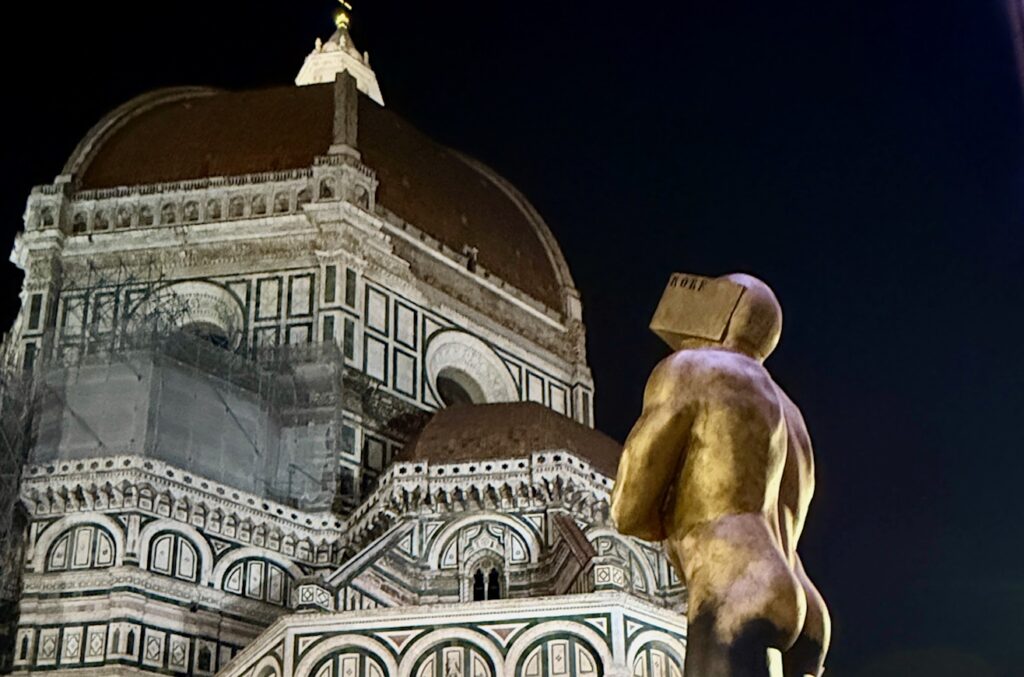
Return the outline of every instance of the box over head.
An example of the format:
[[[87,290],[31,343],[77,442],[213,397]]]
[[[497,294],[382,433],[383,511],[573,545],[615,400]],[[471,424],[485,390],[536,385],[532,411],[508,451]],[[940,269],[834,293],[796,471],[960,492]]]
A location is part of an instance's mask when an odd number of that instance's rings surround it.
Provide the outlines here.
[[[716,344],[747,355],[762,362],[773,352],[780,339],[782,326],[782,310],[772,290],[762,281],[750,275],[739,273],[713,278],[677,273],[672,276],[650,326],[652,330],[675,351],[705,343]]]
[[[730,321],[745,290],[745,286],[726,278],[713,278],[676,272],[671,277],[650,325],[651,330],[673,349],[678,349],[680,340],[694,338],[720,343],[725,340]]]

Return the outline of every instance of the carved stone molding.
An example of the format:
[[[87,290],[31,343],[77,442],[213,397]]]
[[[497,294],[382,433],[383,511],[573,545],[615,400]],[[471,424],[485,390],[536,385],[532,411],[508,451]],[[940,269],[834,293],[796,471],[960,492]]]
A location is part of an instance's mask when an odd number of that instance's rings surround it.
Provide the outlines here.
[[[342,522],[330,513],[308,513],[195,476],[160,461],[141,457],[117,457],[84,461],[66,461],[26,468],[21,496],[30,513],[36,519],[88,511],[117,511],[129,509],[191,525],[212,536],[243,545],[255,545],[313,565],[325,566],[334,561],[343,527]]]

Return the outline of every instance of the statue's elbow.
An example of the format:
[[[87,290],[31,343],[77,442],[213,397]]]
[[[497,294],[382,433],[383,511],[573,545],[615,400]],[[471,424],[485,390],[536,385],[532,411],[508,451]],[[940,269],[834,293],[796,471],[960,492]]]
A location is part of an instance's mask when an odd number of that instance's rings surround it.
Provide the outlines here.
[[[663,540],[664,534],[660,519],[654,518],[639,510],[625,508],[617,503],[612,506],[611,515],[614,526],[621,534],[649,541],[656,541]]]
[[[618,497],[613,497],[610,511],[610,515],[613,526],[621,533],[628,534],[634,526],[634,522],[631,512],[623,507],[623,501],[618,499]]]

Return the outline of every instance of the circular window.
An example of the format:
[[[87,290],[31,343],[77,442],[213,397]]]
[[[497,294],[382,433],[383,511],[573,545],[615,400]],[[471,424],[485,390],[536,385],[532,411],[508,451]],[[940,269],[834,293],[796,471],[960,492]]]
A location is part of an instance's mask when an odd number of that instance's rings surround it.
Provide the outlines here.
[[[242,303],[235,294],[223,286],[208,281],[189,281],[171,284],[160,289],[128,312],[129,322],[134,323],[132,330],[152,330],[154,324],[161,326],[161,330],[179,331],[204,340],[219,347],[233,349],[237,348],[245,334],[245,313]]]
[[[437,332],[428,341],[424,362],[429,383],[437,397],[438,404],[449,406],[460,404],[479,404],[515,401],[519,399],[517,386],[505,364],[489,345],[464,331],[448,329]]]
[[[483,403],[485,399],[482,388],[466,373],[451,367],[446,367],[440,371],[436,379],[435,386],[439,397],[446,406],[465,405]]]

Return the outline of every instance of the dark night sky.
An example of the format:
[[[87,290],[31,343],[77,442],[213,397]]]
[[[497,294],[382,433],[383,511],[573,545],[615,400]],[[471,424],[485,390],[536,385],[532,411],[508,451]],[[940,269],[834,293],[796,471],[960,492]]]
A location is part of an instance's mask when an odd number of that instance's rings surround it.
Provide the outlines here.
[[[802,407],[816,444],[820,489],[801,550],[834,612],[836,637],[829,675],[844,677],[1021,675],[1024,670],[1024,446],[1021,442],[1024,322],[1024,117],[1002,0],[765,2],[502,3],[460,0],[436,3],[358,0],[354,37],[372,56],[389,104],[426,132],[493,165],[532,198],[559,237],[584,297],[600,427],[622,440],[639,409],[643,380],[665,350],[645,328],[668,274],[676,270],[715,274],[739,270],[755,273],[774,286],[786,311],[787,329],[769,367]],[[30,186],[51,181],[79,139],[103,114],[135,94],[166,85],[203,84],[241,88],[290,82],[317,35],[329,36],[332,1],[228,2],[182,0],[172,3],[32,3],[4,22],[5,134],[2,162],[3,247],[11,245]],[[4,326],[17,310],[18,271],[5,265]]]

